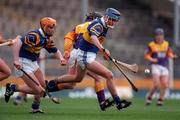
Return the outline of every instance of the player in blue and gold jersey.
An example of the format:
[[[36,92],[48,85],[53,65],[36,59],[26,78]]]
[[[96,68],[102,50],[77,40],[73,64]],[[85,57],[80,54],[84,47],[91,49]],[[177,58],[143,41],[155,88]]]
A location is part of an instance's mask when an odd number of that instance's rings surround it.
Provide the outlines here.
[[[52,37],[55,31],[56,27],[56,20],[52,18],[48,17],[45,17],[40,20],[40,29],[37,29],[29,32],[23,36],[18,40],[17,40],[13,46],[13,54],[14,64],[16,68],[16,75],[22,78],[25,83],[25,85],[23,86],[19,86],[15,84],[6,84],[5,101],[7,102],[9,101],[11,94],[12,96],[14,92],[21,92],[29,94],[34,94],[35,96],[34,101],[32,105],[32,113],[41,112],[40,108],[39,107],[40,101],[40,97],[44,94],[42,90],[39,86],[38,86],[31,80],[19,70],[22,69],[38,83],[44,88],[46,87],[44,77],[41,71],[37,62],[38,59],[40,54],[40,49],[44,48],[50,53],[52,53],[59,59],[61,64],[66,64],[66,61],[61,54],[61,52],[56,48],[54,43],[52,39]]]
[[[68,70],[68,74],[75,74],[76,72],[77,62],[78,50],[80,41],[79,37],[81,37],[83,32],[83,30],[82,28],[86,27],[92,22],[89,22],[95,19],[103,17],[102,16],[102,14],[98,12],[91,12],[86,15],[86,22],[78,25],[71,31],[66,34],[64,38],[65,41],[64,46],[64,58],[68,60],[68,64],[70,65]],[[87,75],[91,76],[95,81],[95,89],[97,96],[100,108],[104,111],[107,108],[111,106],[112,106],[113,102],[108,99],[105,98],[104,89],[104,84],[102,80],[101,80],[99,76],[92,72],[88,71],[87,70]],[[75,83],[61,83],[55,84],[57,83],[53,80],[50,80],[47,84],[47,89],[52,92],[54,91],[58,91],[64,89],[72,89],[75,85]],[[71,50],[72,46],[74,48]]]
[[[145,58],[149,61],[151,62],[151,66],[152,76],[153,86],[151,90],[150,89],[149,94],[146,101],[146,105],[150,105],[152,101],[152,97],[154,93],[157,89],[160,89],[160,95],[158,100],[157,103],[158,106],[162,106],[163,104],[164,96],[166,88],[167,90],[168,84],[169,75],[168,64],[168,59],[169,57],[174,58],[178,57],[174,54],[173,53],[169,46],[169,42],[164,39],[164,30],[161,28],[157,28],[155,31],[155,39],[149,43],[147,49],[146,48]]]
[[[76,75],[66,75],[58,77],[57,80],[58,83],[71,82],[78,82],[82,81],[83,78],[86,73],[87,69],[88,70],[97,74],[105,78],[106,80],[107,86],[115,102],[116,107],[120,110],[120,109],[128,107],[128,106],[132,103],[125,100],[121,100],[118,95],[116,90],[112,72],[109,70],[103,65],[97,61],[95,60],[97,52],[99,51],[104,55],[106,59],[108,59],[110,54],[108,50],[103,47],[102,43],[105,39],[107,32],[109,28],[114,28],[115,25],[119,20],[121,16],[120,12],[113,8],[108,8],[106,11],[104,16],[100,18],[93,20],[89,25],[81,27],[82,33],[82,35],[77,39],[80,39],[78,51],[77,62],[77,68]]]

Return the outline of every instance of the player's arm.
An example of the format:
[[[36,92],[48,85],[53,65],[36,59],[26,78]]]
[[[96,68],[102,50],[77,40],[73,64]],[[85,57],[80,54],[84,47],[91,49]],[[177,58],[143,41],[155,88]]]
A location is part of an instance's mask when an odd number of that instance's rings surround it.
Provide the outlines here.
[[[66,65],[66,61],[62,55],[60,51],[61,50],[56,50],[58,51],[54,53],[55,57],[60,60],[61,65]]]
[[[8,45],[9,46],[13,45],[16,39],[19,38],[19,34],[16,38],[12,39],[5,40],[2,36],[2,33],[0,33],[0,44],[8,42],[7,46]]]
[[[100,43],[96,35],[92,35],[91,38],[92,41],[94,45],[96,45],[99,49],[100,51],[104,49],[103,45]]]
[[[98,36],[93,35],[92,34],[91,39],[94,45],[96,45],[99,49],[100,51],[103,55],[106,60],[109,60],[110,53],[109,50],[105,49],[101,43],[99,41],[97,37]]]
[[[167,51],[167,57],[176,58],[177,58],[177,55],[173,53],[172,49],[169,47]]]
[[[158,62],[158,59],[152,57],[152,52],[150,47],[148,45],[148,47],[145,51],[145,56],[144,54],[145,59],[149,60],[150,62],[154,62],[154,63]]]
[[[73,44],[73,42],[75,38],[75,31],[74,30],[72,31],[67,33],[64,38],[64,54],[63,55],[65,59],[68,59],[70,56],[70,51]]]
[[[99,25],[95,25],[90,28],[88,28],[88,29],[92,43],[98,47],[100,51],[104,56],[106,59],[109,59],[110,54],[109,50],[105,49],[104,47],[100,42],[98,38],[98,37],[103,31],[103,27],[102,26],[98,24]]]
[[[0,44],[6,42],[7,42],[7,41],[3,39],[2,34],[0,34]]]
[[[66,63],[66,62],[61,53],[60,50],[57,49],[55,45],[53,40],[50,38],[48,42],[45,47],[45,48],[49,53],[53,53],[56,58],[60,60],[61,65],[65,65]]]
[[[19,52],[22,45],[22,41],[19,39],[18,38],[12,46],[13,54],[13,58],[14,64],[17,69],[20,69],[21,68],[21,64],[19,62]]]

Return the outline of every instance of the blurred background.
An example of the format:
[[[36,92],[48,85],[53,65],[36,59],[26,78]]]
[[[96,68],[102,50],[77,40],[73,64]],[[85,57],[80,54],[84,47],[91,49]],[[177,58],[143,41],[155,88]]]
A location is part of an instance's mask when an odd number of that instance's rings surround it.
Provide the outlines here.
[[[176,53],[180,54],[179,30],[180,12],[179,8],[180,4],[180,0],[0,0],[0,30],[5,38],[13,38],[17,35],[22,35],[33,29],[39,28],[39,22],[40,18],[47,16],[52,17],[56,19],[58,24],[54,38],[57,47],[63,52],[64,36],[67,32],[71,30],[77,25],[83,22],[85,17],[86,13],[96,11],[104,13],[107,7],[111,7],[115,8],[122,13],[122,18],[118,24],[116,25],[114,29],[109,31],[107,38],[103,45],[110,50],[113,57],[117,59],[130,64],[137,63],[139,66],[139,72],[135,74],[125,71],[132,80],[141,91],[143,96],[146,90],[151,87],[151,83],[150,79],[151,75],[144,75],[144,69],[149,68],[149,64],[144,58],[144,52],[147,46],[147,43],[153,39],[153,33],[155,28],[160,27],[165,30],[165,38],[169,41],[171,46]],[[40,62],[47,80],[63,74],[67,73],[67,67],[61,67],[56,59],[49,59]],[[179,59],[175,60],[177,61],[170,60],[169,69],[170,67],[170,87],[172,91],[180,90],[180,66]],[[125,86],[130,88],[129,84],[117,69],[109,62],[104,61],[101,56],[97,59],[111,69],[115,75],[116,81],[119,86]],[[7,62],[9,66],[13,69],[12,58],[12,53],[11,48],[7,47],[0,47],[0,57]],[[93,87],[93,79],[86,77],[82,83],[77,85],[77,90],[78,88]],[[7,81],[16,79],[13,77],[8,78],[10,79],[0,82],[1,85],[4,85]],[[140,93],[134,95],[141,95]]]

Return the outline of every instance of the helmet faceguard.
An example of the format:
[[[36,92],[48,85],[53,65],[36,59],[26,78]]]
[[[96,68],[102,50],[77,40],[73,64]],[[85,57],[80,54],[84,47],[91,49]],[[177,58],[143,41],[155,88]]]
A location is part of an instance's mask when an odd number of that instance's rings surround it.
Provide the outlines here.
[[[48,17],[45,17],[40,20],[40,25],[44,33],[49,36],[52,36],[54,33],[56,25],[56,20],[52,18]]]
[[[107,27],[112,28],[114,28],[115,23],[119,21],[121,16],[120,12],[113,8],[108,8],[107,10],[106,8],[105,17],[105,22],[107,26]]]

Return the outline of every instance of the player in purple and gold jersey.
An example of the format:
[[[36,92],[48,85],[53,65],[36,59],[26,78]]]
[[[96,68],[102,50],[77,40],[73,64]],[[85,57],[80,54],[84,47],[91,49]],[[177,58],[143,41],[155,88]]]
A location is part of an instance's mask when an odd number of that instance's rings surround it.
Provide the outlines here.
[[[25,83],[25,85],[21,86],[14,84],[6,84],[5,101],[7,102],[9,101],[11,94],[12,96],[14,92],[21,92],[29,94],[34,94],[35,96],[34,101],[32,105],[32,111],[33,113],[37,112],[41,112],[40,108],[39,107],[40,103],[40,99],[44,94],[44,93],[40,87],[36,85],[36,84],[20,71],[20,69],[22,69],[38,83],[44,88],[46,87],[44,77],[41,71],[37,62],[38,59],[40,54],[40,49],[45,48],[49,53],[53,53],[60,61],[60,64],[66,64],[66,61],[61,54],[61,52],[56,48],[54,43],[52,39],[52,37],[55,31],[56,27],[56,20],[52,18],[48,17],[45,17],[40,20],[40,28],[29,32],[25,35],[18,39],[13,46],[13,56],[14,64],[16,68],[16,75],[22,78]]]
[[[150,105],[152,101],[152,97],[154,93],[157,89],[160,89],[160,95],[158,100],[157,103],[158,106],[162,106],[163,104],[164,96],[166,88],[167,90],[168,84],[169,74],[168,65],[168,59],[169,57],[174,58],[178,57],[174,54],[173,53],[169,46],[169,42],[164,39],[164,31],[162,28],[158,28],[156,29],[155,30],[155,36],[154,40],[149,43],[147,48],[146,50],[145,57],[148,61],[152,62],[151,63],[152,79],[153,85],[152,89],[149,92],[148,97],[147,95],[146,105]]]

